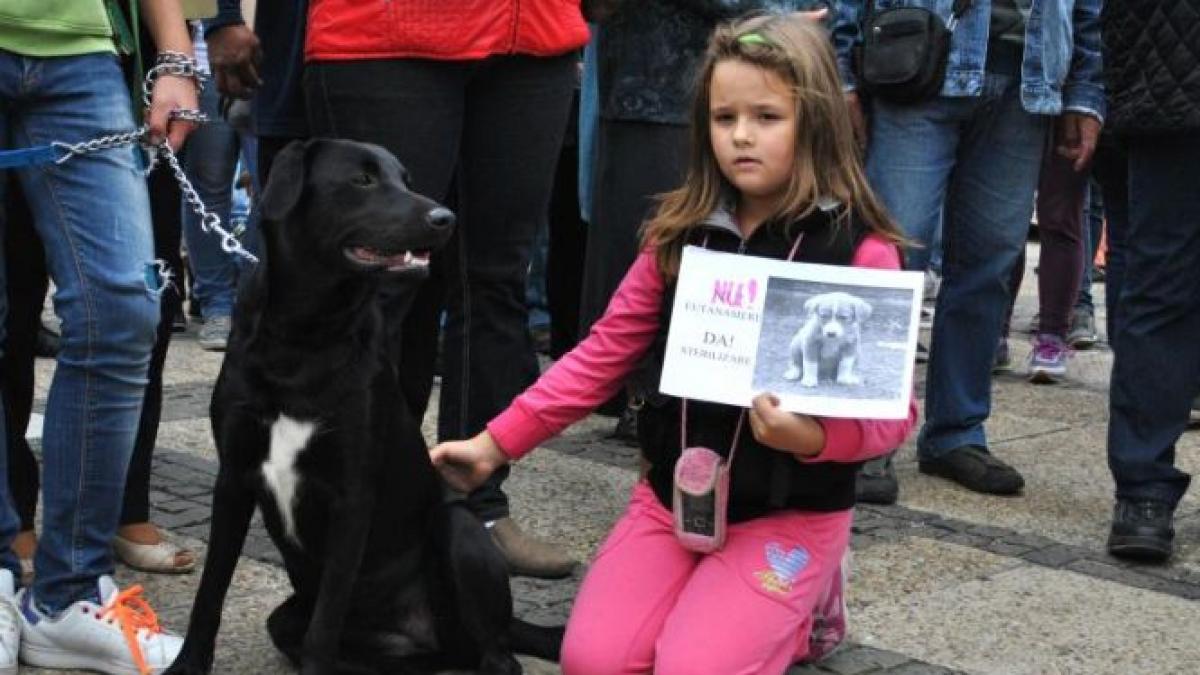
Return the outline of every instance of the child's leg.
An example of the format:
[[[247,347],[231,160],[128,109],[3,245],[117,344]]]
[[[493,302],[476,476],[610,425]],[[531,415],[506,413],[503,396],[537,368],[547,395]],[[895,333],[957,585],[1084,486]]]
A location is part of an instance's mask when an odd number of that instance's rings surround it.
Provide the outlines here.
[[[627,511],[617,523],[597,554],[579,590],[568,624],[561,657],[561,665],[565,675],[615,675],[651,672],[654,662],[654,646],[665,620],[698,560],[698,556],[682,548],[675,537],[671,515],[659,502],[649,486],[642,481],[635,487]]]
[[[657,645],[654,674],[662,675],[711,673],[715,675],[766,675],[783,673],[790,664],[807,655],[813,609],[838,569],[849,538],[850,511],[827,514],[786,512],[733,526],[724,550],[706,557],[696,568],[667,619]]]

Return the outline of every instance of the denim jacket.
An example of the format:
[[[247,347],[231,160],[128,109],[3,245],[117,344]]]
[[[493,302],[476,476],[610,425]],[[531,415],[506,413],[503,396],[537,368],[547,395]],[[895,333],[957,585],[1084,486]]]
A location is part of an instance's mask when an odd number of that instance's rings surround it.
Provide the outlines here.
[[[1020,94],[1023,106],[1029,113],[1055,115],[1065,111],[1083,112],[1102,120],[1105,112],[1105,95],[1102,77],[1100,15],[1102,0],[1032,0],[1032,10],[1027,22]],[[949,97],[978,96],[982,92],[992,0],[974,0],[973,4],[961,18],[953,34],[945,81],[940,94]],[[840,70],[848,89],[855,87],[852,57],[854,48],[861,38],[861,25],[867,4],[866,0],[837,0],[834,35]],[[925,7],[949,19],[953,0],[872,0],[877,9],[905,6]]]

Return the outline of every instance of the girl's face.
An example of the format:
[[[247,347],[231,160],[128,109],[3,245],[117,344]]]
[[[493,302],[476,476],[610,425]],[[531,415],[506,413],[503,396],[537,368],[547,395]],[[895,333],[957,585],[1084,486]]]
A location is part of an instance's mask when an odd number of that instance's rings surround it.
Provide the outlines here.
[[[770,71],[739,60],[725,60],[715,65],[710,88],[709,123],[713,151],[721,172],[740,193],[740,207],[752,209],[761,216],[770,215],[786,190],[794,168],[797,118],[794,94],[782,78]]]

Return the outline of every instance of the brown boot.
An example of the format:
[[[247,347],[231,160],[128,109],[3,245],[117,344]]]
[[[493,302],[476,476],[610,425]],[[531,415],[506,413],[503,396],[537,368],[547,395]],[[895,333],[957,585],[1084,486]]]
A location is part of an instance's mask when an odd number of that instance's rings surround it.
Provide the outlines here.
[[[495,521],[490,529],[492,538],[508,563],[511,575],[553,579],[563,578],[570,575],[578,563],[558,548],[552,545],[537,539],[522,531],[511,518],[506,516]]]

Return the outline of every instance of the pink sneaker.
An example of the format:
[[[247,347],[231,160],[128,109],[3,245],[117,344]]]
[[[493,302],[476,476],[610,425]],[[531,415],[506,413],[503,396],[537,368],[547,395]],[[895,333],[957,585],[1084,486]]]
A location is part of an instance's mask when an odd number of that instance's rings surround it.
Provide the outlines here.
[[[848,612],[844,593],[850,570],[851,552],[848,548],[842,558],[838,571],[834,574],[829,586],[814,608],[812,627],[810,634],[808,652],[803,661],[808,664],[823,661],[841,646],[847,635]]]

